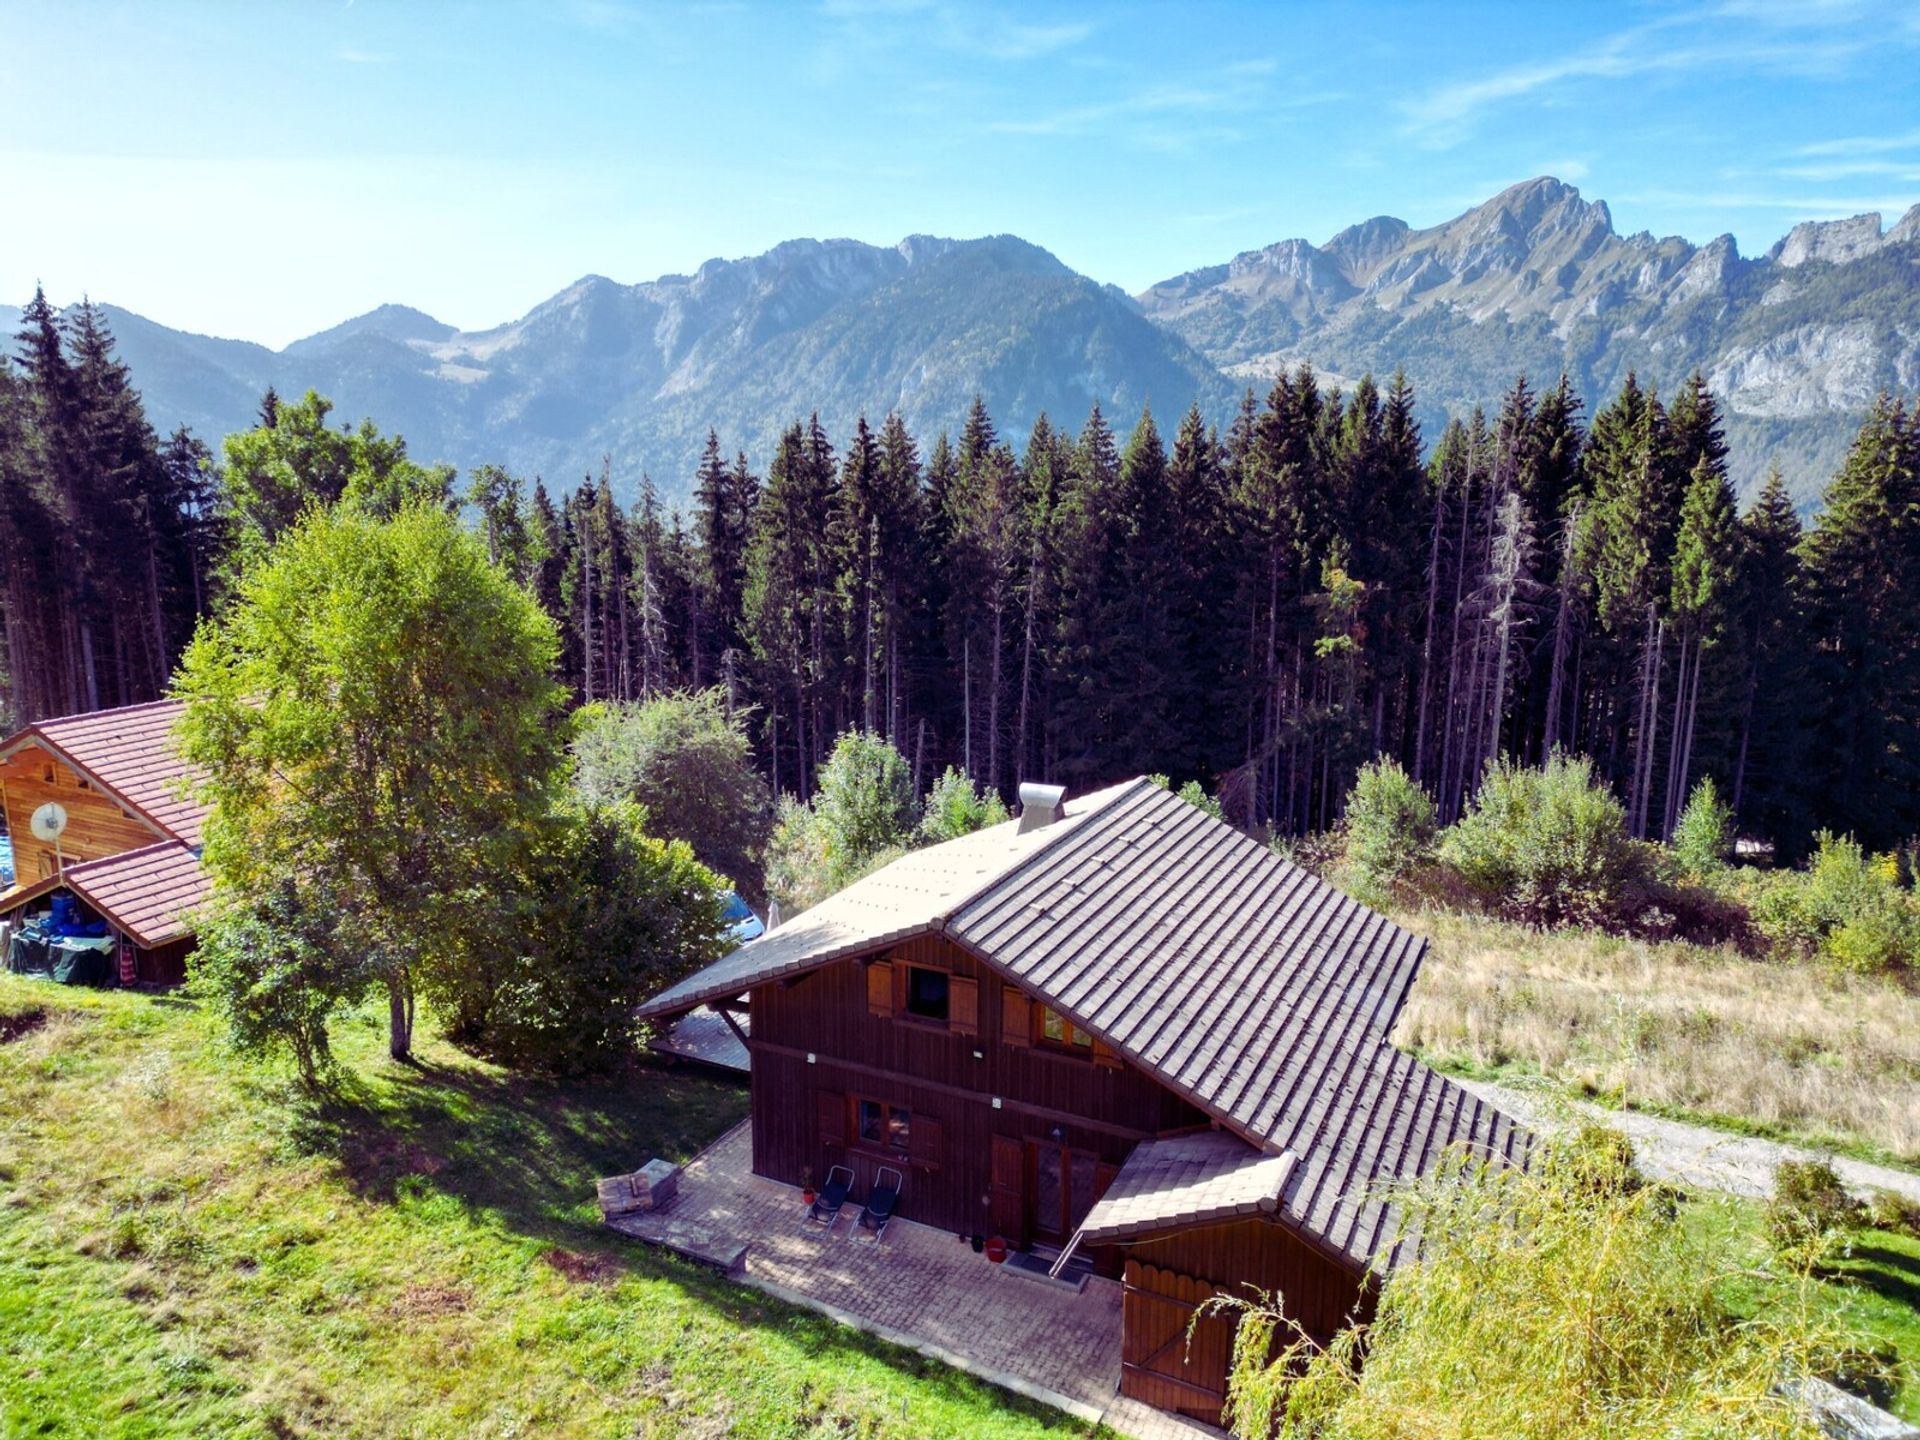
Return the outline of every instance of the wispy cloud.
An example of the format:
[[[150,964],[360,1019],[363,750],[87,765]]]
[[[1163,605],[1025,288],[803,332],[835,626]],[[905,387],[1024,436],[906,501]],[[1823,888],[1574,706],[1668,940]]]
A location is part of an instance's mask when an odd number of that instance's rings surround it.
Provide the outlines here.
[[[1920,150],[1920,128],[1893,135],[1859,136],[1834,139],[1799,146],[1790,153],[1802,157],[1875,155]]]
[[[1445,149],[1463,142],[1487,112],[1516,101],[1557,92],[1580,82],[1624,80],[1661,75],[1685,76],[1725,69],[1801,75],[1832,74],[1877,42],[1857,20],[1862,7],[1858,0],[1842,0],[1829,4],[1778,4],[1765,0],[1728,0],[1719,5],[1682,11],[1601,37],[1584,48],[1558,58],[1518,64],[1473,78],[1443,84],[1402,104],[1403,130],[1430,148]],[[1747,22],[1744,29],[1726,23],[1737,16]]]
[[[1541,161],[1532,167],[1536,174],[1549,175],[1566,182],[1576,184],[1586,179],[1591,173],[1591,164],[1583,159],[1570,157]]]

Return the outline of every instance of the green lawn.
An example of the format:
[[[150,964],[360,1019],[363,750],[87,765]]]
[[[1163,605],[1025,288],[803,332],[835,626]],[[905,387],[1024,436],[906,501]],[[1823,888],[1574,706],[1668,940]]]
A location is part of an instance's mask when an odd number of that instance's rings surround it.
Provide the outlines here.
[[[224,1052],[211,1019],[177,998],[82,993],[0,975],[0,1436],[166,1436],[1021,1437],[1086,1433],[1077,1422],[608,1234],[599,1227],[591,1180],[657,1154],[683,1160],[746,1113],[743,1087],[645,1063],[613,1083],[533,1084],[428,1041],[417,1069],[390,1064],[372,1018],[350,1022],[336,1038],[351,1077],[341,1099],[321,1109],[301,1101],[280,1076],[241,1065]]]
[[[1892,1373],[1889,1384],[1871,1397],[1909,1422],[1920,1423],[1920,1239],[1897,1232],[1863,1230],[1850,1237],[1848,1245],[1818,1270],[1810,1300],[1833,1317]],[[1752,1258],[1754,1268],[1727,1281],[1726,1296],[1736,1314],[1748,1315],[1770,1304],[1792,1305],[1798,1281],[1768,1276],[1776,1270],[1763,1239],[1761,1206],[1719,1197],[1695,1205],[1696,1223],[1723,1231]]]

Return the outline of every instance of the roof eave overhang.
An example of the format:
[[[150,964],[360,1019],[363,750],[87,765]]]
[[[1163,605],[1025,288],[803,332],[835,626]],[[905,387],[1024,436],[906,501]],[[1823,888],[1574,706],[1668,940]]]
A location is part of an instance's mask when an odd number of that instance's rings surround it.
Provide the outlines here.
[[[841,962],[859,959],[872,952],[930,933],[938,933],[943,921],[903,928],[880,937],[860,939],[812,959],[761,974],[714,982],[689,995],[678,997],[664,1005],[658,999],[644,1003],[635,1013],[642,1022],[677,1019],[715,1000],[732,998],[768,984],[796,979]]]

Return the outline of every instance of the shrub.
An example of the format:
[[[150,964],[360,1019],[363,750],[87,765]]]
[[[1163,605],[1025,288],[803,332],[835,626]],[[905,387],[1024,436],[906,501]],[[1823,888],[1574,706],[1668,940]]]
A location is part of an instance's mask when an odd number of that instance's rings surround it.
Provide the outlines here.
[[[1736,837],[1732,808],[1721,798],[1711,776],[1700,781],[1678,819],[1671,840],[1671,848],[1683,867],[1694,876],[1708,876],[1723,867],[1732,856]]]
[[[849,731],[841,736],[818,776],[818,791],[811,806],[783,796],[767,851],[766,874],[768,892],[788,916],[811,907],[905,849],[915,835],[910,776],[905,758],[882,737]]]
[[[907,760],[891,743],[879,736],[851,730],[840,736],[826,764],[820,768],[814,806],[832,890],[845,885],[879,851],[909,843],[914,826],[912,785]]]
[[[917,831],[917,838],[924,843],[941,843],[1008,820],[1011,815],[998,794],[980,792],[970,777],[951,765],[928,792]]]
[[[1382,882],[1397,879],[1423,862],[1431,853],[1435,832],[1435,812],[1432,798],[1394,759],[1382,757],[1362,767],[1346,800],[1345,862],[1365,879]]]
[[[1557,753],[1542,767],[1528,768],[1503,759],[1491,767],[1465,815],[1441,837],[1441,858],[1486,900],[1533,923],[1598,923],[1616,912],[1626,883],[1638,870],[1620,802],[1593,776],[1590,760]]]
[[[1178,797],[1217,820],[1224,820],[1224,809],[1219,799],[1209,794],[1197,780],[1187,780],[1174,792]],[[1163,789],[1173,790],[1170,777],[1164,774],[1151,774],[1147,778]]]
[[[1867,1202],[1867,1222],[1872,1228],[1920,1238],[1920,1200],[1889,1190],[1875,1190]]]
[[[596,703],[576,711],[575,737],[571,746],[576,791],[588,802],[602,804],[631,799],[646,808],[649,833],[689,842],[700,861],[729,878],[744,895],[757,900],[761,891],[762,859],[772,820],[772,800],[755,768],[743,712],[727,713],[724,690],[668,694],[636,704]]]
[[[1831,1164],[1820,1160],[1782,1161],[1776,1171],[1773,1193],[1765,1209],[1766,1231],[1777,1252],[1799,1263],[1807,1263],[1823,1252],[1837,1235],[1859,1224],[1865,1208],[1848,1192]]]
[[[812,808],[790,796],[782,796],[777,808],[776,822],[766,850],[765,877],[769,897],[779,903],[788,918],[813,906],[831,892],[823,831]]]
[[[501,955],[484,973],[484,987],[460,995],[458,1038],[509,1064],[563,1073],[604,1069],[632,1051],[639,1029],[633,1012],[648,996],[720,955],[728,927],[722,909],[726,884],[697,860],[686,841],[657,839],[644,833],[645,812],[631,803],[574,807],[559,813],[540,838],[530,864],[523,922],[502,937]]]
[[[1920,914],[1911,891],[1901,884],[1898,864],[1893,856],[1869,856],[1855,840],[1822,832],[1818,838],[1816,855],[1805,874],[1787,874],[1759,886],[1751,908],[1755,925],[1777,950],[1820,958],[1851,973],[1884,974],[1908,970],[1920,963]]]

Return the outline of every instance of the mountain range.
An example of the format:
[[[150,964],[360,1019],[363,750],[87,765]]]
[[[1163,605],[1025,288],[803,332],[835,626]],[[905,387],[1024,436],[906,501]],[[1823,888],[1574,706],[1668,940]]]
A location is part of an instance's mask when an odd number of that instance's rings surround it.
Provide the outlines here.
[[[1545,385],[1566,369],[1592,408],[1632,370],[1668,393],[1697,366],[1724,400],[1736,476],[1746,490],[1776,458],[1803,500],[1815,497],[1877,391],[1920,389],[1920,204],[1886,230],[1877,214],[1797,226],[1762,257],[1742,258],[1730,235],[1696,246],[1681,238],[1617,234],[1606,205],[1548,177],[1515,186],[1446,223],[1419,231],[1389,216],[1351,226],[1320,246],[1294,238],[1157,283],[1136,298],[1075,272],[1046,251],[1011,235],[959,241],[915,235],[890,248],[843,240],[785,242],[764,254],[630,286],[589,275],[516,320],[487,331],[463,332],[415,309],[391,304],[279,349],[169,329],[113,305],[102,306],[158,430],[184,421],[209,439],[250,424],[264,389],[330,395],[342,420],[366,416],[406,437],[415,457],[469,466],[489,460],[566,485],[610,459],[618,492],[631,498],[645,470],[670,500],[684,500],[709,425],[762,466],[782,425],[816,408],[835,438],[896,408],[923,442],[956,425],[976,392],[1006,435],[1019,437],[1040,410],[1076,430],[1096,399],[1123,429],[1149,399],[1167,426],[1192,400],[1223,420],[1248,384],[1260,390],[1280,366],[1311,362],[1331,384],[1404,368],[1414,381],[1430,439],[1447,415],[1495,404],[1517,372]],[[0,305],[0,327],[15,328],[19,312]]]

